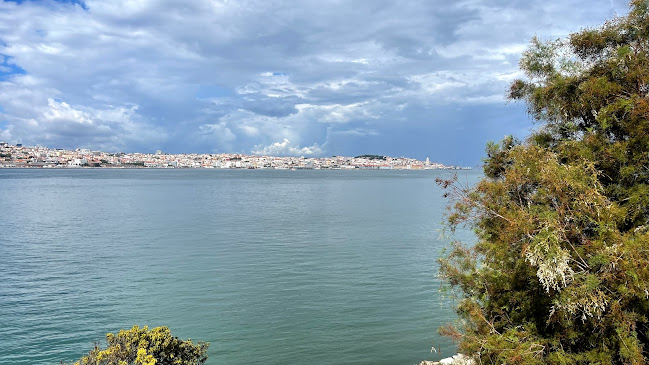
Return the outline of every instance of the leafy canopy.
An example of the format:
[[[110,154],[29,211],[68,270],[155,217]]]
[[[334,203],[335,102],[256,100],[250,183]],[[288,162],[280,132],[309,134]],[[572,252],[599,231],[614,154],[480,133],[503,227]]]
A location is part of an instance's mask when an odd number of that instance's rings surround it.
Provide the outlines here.
[[[170,330],[166,327],[157,327],[150,330],[146,326],[141,328],[135,326],[129,330],[120,330],[117,334],[107,333],[107,348],[102,350],[98,345],[74,365],[195,365],[200,365],[206,363],[208,343],[200,342],[195,344],[190,340],[181,340],[176,337],[172,337]]]
[[[613,19],[596,28],[583,30],[560,40],[543,42],[535,38],[519,63],[527,79],[513,81],[509,94],[510,99],[525,101],[530,114],[542,125],[523,143],[510,137],[498,144],[488,144],[484,168],[485,178],[474,187],[464,187],[444,182],[453,198],[448,219],[452,228],[465,223],[475,229],[479,242],[470,248],[455,242],[449,255],[441,260],[441,273],[459,295],[459,323],[442,328],[441,333],[457,339],[461,351],[478,357],[482,363],[621,364],[645,364],[649,355],[649,0],[633,0],[627,16]]]

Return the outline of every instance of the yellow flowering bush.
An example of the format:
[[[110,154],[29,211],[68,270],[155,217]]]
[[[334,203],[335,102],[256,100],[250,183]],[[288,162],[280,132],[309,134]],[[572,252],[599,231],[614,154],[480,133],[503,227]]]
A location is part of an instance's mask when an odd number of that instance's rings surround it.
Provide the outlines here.
[[[116,334],[110,333],[106,334],[107,348],[102,350],[98,345],[74,365],[195,365],[204,364],[207,359],[207,351],[209,344],[204,342],[199,342],[195,344],[190,340],[182,340],[172,336],[170,330],[166,327],[157,327],[149,330],[147,326],[142,327],[136,326],[128,330],[121,330]]]

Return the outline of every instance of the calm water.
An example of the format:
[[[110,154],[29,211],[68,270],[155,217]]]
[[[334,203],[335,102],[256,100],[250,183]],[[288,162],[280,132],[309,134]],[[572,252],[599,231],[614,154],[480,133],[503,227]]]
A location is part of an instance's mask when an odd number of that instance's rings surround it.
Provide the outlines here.
[[[411,364],[440,358],[430,352],[431,343],[442,346],[442,356],[454,354],[453,344],[437,335],[437,327],[453,318],[452,308],[439,292],[435,261],[446,241],[439,238],[444,204],[435,176],[450,176],[450,172],[426,171],[133,170],[4,170],[0,171],[0,364],[54,364],[77,359],[108,333],[134,325],[169,326],[175,336],[211,342],[208,364],[249,364],[259,361],[265,364]],[[472,182],[479,178],[477,172],[460,172],[461,179]]]

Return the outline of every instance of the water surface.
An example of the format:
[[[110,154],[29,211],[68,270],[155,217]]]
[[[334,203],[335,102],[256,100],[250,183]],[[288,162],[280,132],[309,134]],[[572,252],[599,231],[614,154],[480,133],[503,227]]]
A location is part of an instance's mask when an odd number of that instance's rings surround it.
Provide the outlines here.
[[[208,364],[247,364],[260,361],[266,364],[411,364],[440,358],[430,352],[431,345],[441,346],[443,357],[454,354],[454,346],[436,333],[439,326],[453,319],[453,310],[439,292],[435,261],[447,241],[439,238],[445,201],[434,180],[437,176],[450,176],[451,172],[433,171],[132,170],[85,169],[71,170],[0,170],[0,364],[51,364],[78,359],[107,333],[136,325],[169,326],[176,337],[210,341]],[[480,176],[475,172],[460,172],[461,179],[471,183]]]

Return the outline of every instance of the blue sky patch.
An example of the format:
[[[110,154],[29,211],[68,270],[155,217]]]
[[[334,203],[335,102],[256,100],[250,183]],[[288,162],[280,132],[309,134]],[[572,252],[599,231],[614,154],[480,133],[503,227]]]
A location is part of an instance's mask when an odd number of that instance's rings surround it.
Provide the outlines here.
[[[26,71],[12,62],[11,57],[1,54],[0,55],[2,62],[0,65],[0,81],[6,80],[11,76],[17,74],[26,74]]]
[[[87,6],[84,1],[76,0],[53,0],[56,2],[66,4],[76,4],[81,6],[84,10],[88,10]],[[2,0],[5,2],[13,2],[19,4],[21,4],[25,2],[46,2],[48,1],[40,0]]]

